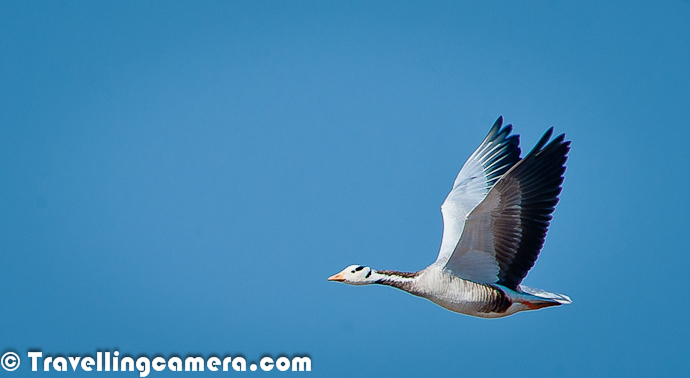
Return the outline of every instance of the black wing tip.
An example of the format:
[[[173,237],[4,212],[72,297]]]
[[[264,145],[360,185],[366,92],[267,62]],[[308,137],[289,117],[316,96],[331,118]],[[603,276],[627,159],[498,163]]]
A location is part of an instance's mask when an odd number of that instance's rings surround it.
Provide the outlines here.
[[[550,142],[542,151],[550,150],[551,151],[561,151],[564,159],[567,159],[567,156],[570,150],[571,141],[565,139],[565,133],[559,135]]]
[[[532,155],[537,153],[544,149],[544,147],[552,136],[554,129],[553,125],[546,131],[535,145],[528,155]]]
[[[503,125],[503,117],[501,114],[495,122],[489,131],[483,143],[487,142],[492,141],[502,144],[512,144],[518,147],[519,143],[519,135],[517,134],[510,135],[513,130],[513,125],[509,124]]]
[[[492,140],[496,139],[500,132],[502,131],[501,128],[503,121],[502,117],[499,117],[496,121],[492,126],[484,139],[482,143],[485,143]]]
[[[502,115],[499,115],[487,136],[486,140],[500,140],[505,143],[519,146],[519,142],[520,134],[509,135],[513,132],[513,125],[509,124],[503,125],[504,120]],[[569,150],[571,141],[565,141],[565,133],[560,134],[551,140],[554,132],[554,126],[550,126],[545,132],[526,157],[538,153],[552,145],[558,144],[563,145]]]
[[[502,135],[502,139],[506,138],[512,131],[513,127],[513,125],[511,124],[507,124],[503,127],[504,120],[502,115],[500,115],[497,119],[492,127],[492,130],[496,130],[497,131],[497,135]]]
[[[496,139],[501,141],[502,142],[507,141],[511,141],[513,140],[511,138],[515,137],[519,137],[518,135],[514,134],[515,135],[510,135],[512,131],[513,127],[513,125],[512,124],[508,124],[501,129],[496,137]]]
[[[511,143],[517,145],[515,146],[519,145],[519,136],[518,134],[514,134],[504,139],[509,143]]]
[[[499,117],[494,123],[492,126],[490,132],[491,130],[490,134],[493,133],[497,134],[501,128],[503,124],[503,118],[504,117],[500,116]]]
[[[554,128],[552,125],[542,136],[533,148],[526,157],[537,154],[545,150],[562,146],[564,146],[567,152],[570,148],[571,141],[565,141],[565,133],[560,134],[553,139],[549,141],[549,140],[553,134]]]

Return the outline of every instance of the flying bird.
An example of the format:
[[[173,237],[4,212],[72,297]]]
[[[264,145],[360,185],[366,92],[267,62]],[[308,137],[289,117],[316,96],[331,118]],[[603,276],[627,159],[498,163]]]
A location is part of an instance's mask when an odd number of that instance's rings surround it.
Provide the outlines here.
[[[496,121],[486,137],[462,167],[454,182],[453,187],[441,207],[444,225],[440,250],[436,261],[425,269],[415,272],[402,272],[390,270],[377,270],[363,265],[352,265],[327,279],[354,285],[377,284],[391,286],[430,300],[438,305],[455,312],[483,318],[500,318],[519,312],[572,303],[568,296],[520,285],[533,266],[542,248],[555,206],[559,201],[570,144],[563,133],[550,141],[554,127],[549,128],[525,158],[520,158],[519,135],[511,135],[512,125],[503,126],[502,115]]]

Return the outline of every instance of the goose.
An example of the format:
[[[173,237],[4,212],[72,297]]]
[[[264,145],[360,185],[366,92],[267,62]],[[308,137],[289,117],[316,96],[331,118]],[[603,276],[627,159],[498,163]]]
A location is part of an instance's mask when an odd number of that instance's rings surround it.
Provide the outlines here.
[[[444,226],[439,254],[435,262],[426,268],[416,272],[402,272],[391,270],[378,270],[362,265],[351,265],[327,279],[352,285],[387,285],[427,299],[450,311],[482,318],[500,318],[520,312],[572,303],[568,296],[520,285],[533,266],[542,248],[561,191],[570,144],[563,133],[552,140],[553,127],[548,129],[533,148],[524,158],[520,158],[519,135],[511,135],[512,124],[502,127],[504,118],[500,115],[483,141],[461,168],[447,197],[441,207]]]

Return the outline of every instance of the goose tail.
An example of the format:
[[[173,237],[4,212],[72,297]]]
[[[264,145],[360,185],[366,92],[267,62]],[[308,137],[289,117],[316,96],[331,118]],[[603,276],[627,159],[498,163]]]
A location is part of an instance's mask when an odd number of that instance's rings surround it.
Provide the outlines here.
[[[566,295],[562,294],[554,293],[539,289],[528,287],[521,284],[519,288],[522,293],[527,294],[546,300],[545,302],[549,302],[554,303],[550,305],[569,304],[573,302],[570,297]],[[543,302],[541,301],[534,301],[537,302]],[[544,307],[543,305],[539,307]]]

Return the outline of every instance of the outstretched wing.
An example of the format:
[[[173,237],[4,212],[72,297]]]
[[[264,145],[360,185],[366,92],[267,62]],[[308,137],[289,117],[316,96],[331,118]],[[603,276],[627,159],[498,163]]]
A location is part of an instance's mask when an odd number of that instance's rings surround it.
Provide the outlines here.
[[[530,153],[515,165],[497,181],[479,205],[469,214],[461,237],[446,265],[446,269],[459,277],[481,283],[497,283],[514,290],[519,290],[518,286],[534,264],[543,245],[548,227],[560,193],[570,141],[564,141],[565,135],[560,135],[546,145],[553,132],[552,127],[544,135]]]
[[[484,199],[491,188],[501,176],[520,160],[519,135],[509,135],[513,129],[511,124],[501,128],[503,121],[502,115],[496,121],[486,137],[477,149],[466,161],[456,178],[452,189],[441,207],[444,224],[442,241],[440,251],[435,264],[445,264],[458,243],[468,214]]]

